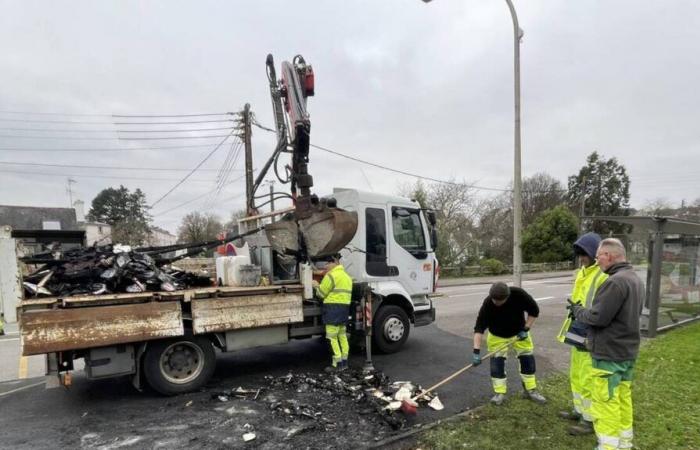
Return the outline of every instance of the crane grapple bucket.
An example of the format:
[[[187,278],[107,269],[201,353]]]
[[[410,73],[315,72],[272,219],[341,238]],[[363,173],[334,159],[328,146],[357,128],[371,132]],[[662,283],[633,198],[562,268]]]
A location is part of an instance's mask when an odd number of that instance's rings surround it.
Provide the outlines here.
[[[325,256],[337,253],[351,241],[357,231],[358,221],[357,213],[333,207],[324,207],[314,211],[306,218],[296,221],[294,216],[290,215],[275,223],[269,224],[264,228],[269,242],[275,250],[286,254],[299,252],[301,242],[306,248],[306,254],[312,258]],[[304,240],[299,238],[300,233]]]

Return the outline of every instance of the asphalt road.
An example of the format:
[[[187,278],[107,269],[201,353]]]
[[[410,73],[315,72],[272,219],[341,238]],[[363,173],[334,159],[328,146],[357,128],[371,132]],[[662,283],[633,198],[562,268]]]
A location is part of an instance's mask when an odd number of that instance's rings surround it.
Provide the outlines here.
[[[133,389],[128,379],[114,379],[88,382],[80,373],[75,373],[72,388],[44,390],[38,378],[0,383],[0,447],[20,449],[55,448],[144,448],[143,435],[158,434],[178,436],[187,433],[207,435],[206,419],[200,414],[190,416],[184,407],[190,399],[198,401],[211,396],[206,392],[166,399],[148,391],[140,393]],[[410,338],[402,351],[392,355],[375,355],[373,365],[394,380],[409,380],[427,387],[467,364],[471,355],[473,327],[478,309],[488,289],[488,285],[448,286],[439,291],[445,295],[436,299],[437,319],[433,325],[412,329]],[[206,390],[213,391],[240,386],[252,387],[269,375],[281,376],[289,372],[318,372],[327,364],[327,352],[324,339],[311,339],[273,347],[219,355],[217,370]],[[566,369],[569,350],[554,339],[565,315],[565,299],[571,289],[572,279],[568,276],[524,282],[524,287],[539,303],[542,313],[532,329],[538,374]],[[416,416],[409,419],[408,425],[431,422],[482,404],[491,396],[488,363],[467,372],[451,383],[438,390],[445,409],[437,412],[423,407]],[[517,375],[517,361],[511,357],[508,365],[511,396],[521,392]],[[161,441],[169,448],[192,447],[192,442],[173,439]],[[123,436],[111,437],[109,442],[99,441],[99,436],[111,428],[118,429]],[[354,355],[350,365],[362,366],[364,355]],[[222,441],[220,447],[237,446],[228,444]],[[212,409],[211,414],[221,414]]]

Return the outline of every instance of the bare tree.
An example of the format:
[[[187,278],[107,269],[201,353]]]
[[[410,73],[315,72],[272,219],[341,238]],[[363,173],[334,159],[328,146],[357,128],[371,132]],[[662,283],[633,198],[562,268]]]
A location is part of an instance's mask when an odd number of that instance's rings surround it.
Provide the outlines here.
[[[182,243],[196,243],[216,239],[218,234],[224,229],[219,218],[215,215],[211,213],[204,214],[199,212],[193,212],[188,214],[184,217],[178,230],[178,241]]]
[[[678,210],[674,209],[670,201],[667,198],[659,197],[654,199],[646,201],[644,205],[639,212],[644,215],[659,216],[675,216]]]
[[[478,212],[478,202],[474,190],[468,183],[451,180],[446,183],[434,183],[426,187],[419,181],[412,185],[404,185],[399,188],[399,194],[416,200],[421,206],[434,210],[437,218],[438,247],[436,251],[438,259],[443,265],[451,265],[464,262],[475,253],[476,235],[475,224]]]
[[[566,189],[562,186],[561,182],[545,172],[539,172],[523,180],[523,227],[526,227],[533,223],[537,217],[547,210],[552,209],[566,202]]]

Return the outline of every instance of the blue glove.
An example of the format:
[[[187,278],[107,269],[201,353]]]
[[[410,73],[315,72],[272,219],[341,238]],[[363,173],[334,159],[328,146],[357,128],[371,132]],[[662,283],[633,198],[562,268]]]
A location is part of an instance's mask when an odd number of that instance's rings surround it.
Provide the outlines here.
[[[479,349],[474,349],[473,352],[472,358],[472,362],[473,366],[477,366],[481,364],[482,361]]]
[[[522,341],[527,339],[528,337],[529,328],[527,327],[524,328],[524,329],[520,331],[517,335],[518,340]]]

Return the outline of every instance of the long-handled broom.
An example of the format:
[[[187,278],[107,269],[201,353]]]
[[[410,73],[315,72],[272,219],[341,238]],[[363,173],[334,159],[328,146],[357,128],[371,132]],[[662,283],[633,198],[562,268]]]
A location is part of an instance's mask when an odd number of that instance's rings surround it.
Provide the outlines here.
[[[459,375],[475,366],[472,363],[460,369],[416,396],[410,399],[402,401],[401,410],[406,414],[413,415],[417,414],[417,400],[423,397],[435,389],[451,381]],[[482,361],[487,359],[511,345],[518,340],[515,338],[510,340],[501,346],[485,355],[482,359]]]

